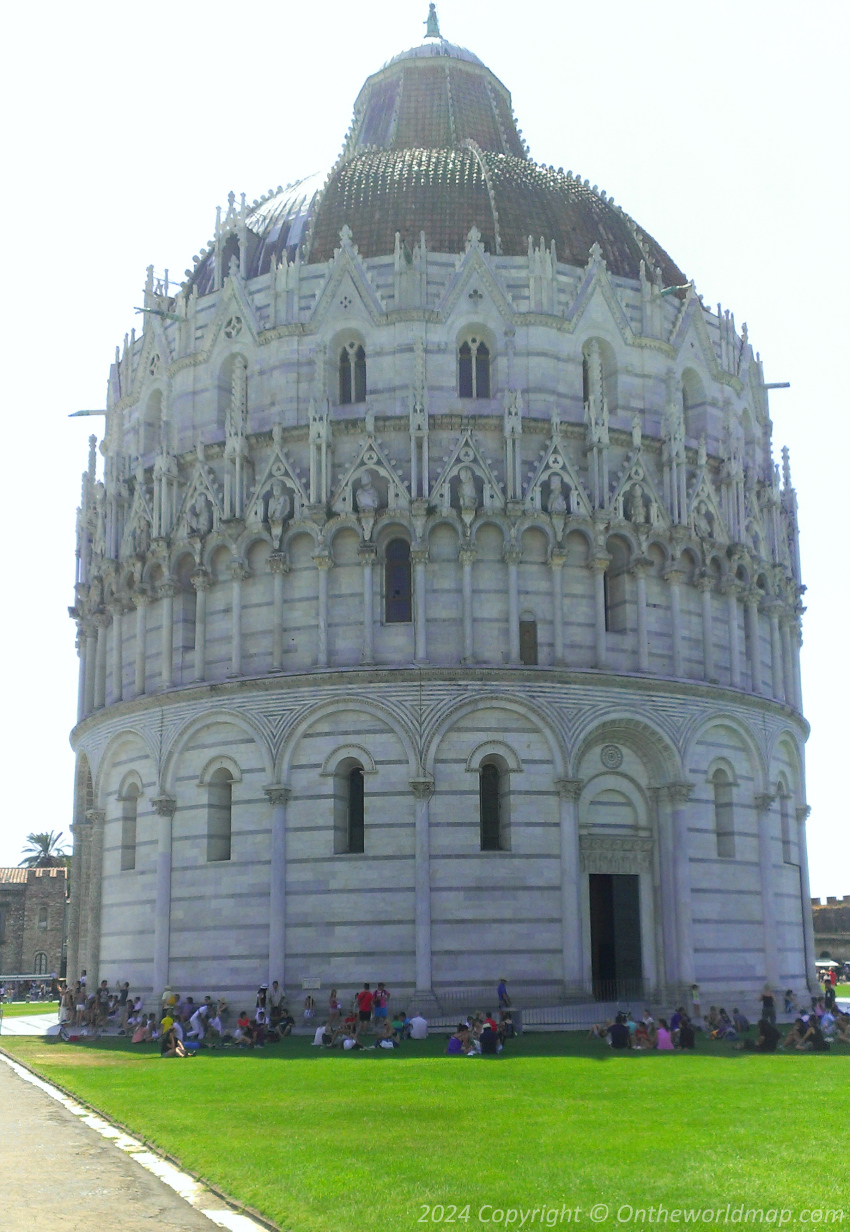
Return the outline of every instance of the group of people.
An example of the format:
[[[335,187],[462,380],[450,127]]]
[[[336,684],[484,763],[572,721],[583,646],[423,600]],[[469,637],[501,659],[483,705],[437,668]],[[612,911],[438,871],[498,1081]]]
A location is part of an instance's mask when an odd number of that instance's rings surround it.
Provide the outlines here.
[[[456,1030],[449,1038],[445,1051],[448,1056],[496,1056],[503,1051],[504,1041],[517,1035],[510,1008],[502,1008],[497,1021],[490,1010],[473,1014],[458,1023]],[[500,1003],[505,1005],[500,996]]]
[[[56,1001],[60,999],[61,983],[56,977],[42,980],[26,980],[6,982],[0,982],[0,1003]]]
[[[692,1050],[695,1046],[695,1029],[691,1018],[686,1012],[684,1007],[680,1006],[671,1014],[669,1020],[661,1017],[656,1021],[647,1007],[640,1019],[636,1019],[630,1010],[618,1012],[614,1019],[594,1024],[588,1032],[588,1038],[605,1039],[614,1050],[659,1051]]]

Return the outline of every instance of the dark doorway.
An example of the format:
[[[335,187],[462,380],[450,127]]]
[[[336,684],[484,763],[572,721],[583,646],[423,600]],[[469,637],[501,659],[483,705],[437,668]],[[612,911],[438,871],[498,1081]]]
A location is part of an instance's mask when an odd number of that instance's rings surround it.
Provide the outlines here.
[[[594,996],[599,1000],[614,1000],[634,997],[642,995],[642,963],[640,933],[639,879],[637,875],[603,874],[589,874],[592,972]]]

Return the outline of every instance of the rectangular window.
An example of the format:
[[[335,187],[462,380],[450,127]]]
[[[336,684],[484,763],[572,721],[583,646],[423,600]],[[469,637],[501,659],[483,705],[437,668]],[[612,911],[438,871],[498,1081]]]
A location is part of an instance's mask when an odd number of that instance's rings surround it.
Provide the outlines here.
[[[538,657],[537,624],[535,620],[521,620],[519,625],[520,641],[520,660],[523,665],[538,665]]]

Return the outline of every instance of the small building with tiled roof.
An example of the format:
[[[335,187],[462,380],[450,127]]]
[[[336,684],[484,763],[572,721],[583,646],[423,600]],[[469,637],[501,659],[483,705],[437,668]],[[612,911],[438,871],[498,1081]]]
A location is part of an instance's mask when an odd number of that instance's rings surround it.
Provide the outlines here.
[[[12,974],[61,974],[65,933],[65,912],[67,873],[64,867],[27,868],[23,867],[1,867],[0,872],[0,979]]]

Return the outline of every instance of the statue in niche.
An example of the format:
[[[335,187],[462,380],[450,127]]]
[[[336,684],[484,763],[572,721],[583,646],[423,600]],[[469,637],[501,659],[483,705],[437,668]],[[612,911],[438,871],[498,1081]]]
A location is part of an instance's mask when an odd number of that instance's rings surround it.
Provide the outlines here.
[[[478,500],[473,470],[468,466],[462,466],[459,472],[459,500],[462,511],[473,511],[477,508]]]
[[[712,515],[706,502],[701,500],[696,506],[693,517],[694,530],[700,538],[713,538],[714,536]]]
[[[635,525],[644,525],[648,522],[644,492],[642,486],[638,483],[633,483],[629,489],[624,502],[626,518]]]
[[[187,513],[187,527],[190,535],[204,536],[211,531],[213,523],[212,509],[209,501],[205,495],[199,492]]]
[[[360,484],[355,494],[355,499],[358,512],[366,514],[373,514],[379,508],[379,495],[373,481],[371,471],[365,470],[361,478]]]
[[[95,487],[94,531],[92,548],[94,556],[103,556],[106,549],[106,536],[104,511],[105,497],[105,489],[102,482],[98,482]]]
[[[132,533],[132,551],[138,555],[146,555],[150,548],[151,539],[149,523],[145,517],[141,517],[137,522]]]
[[[104,595],[102,582],[99,577],[95,577],[90,586],[88,599],[89,601],[89,607],[91,611],[97,611],[102,607]]]
[[[291,500],[281,480],[276,479],[272,482],[267,505],[267,516],[269,523],[282,522],[289,516],[291,509]]]
[[[568,509],[567,501],[563,492],[563,484],[562,477],[558,472],[553,472],[549,478],[548,512],[551,514],[566,514]]]

